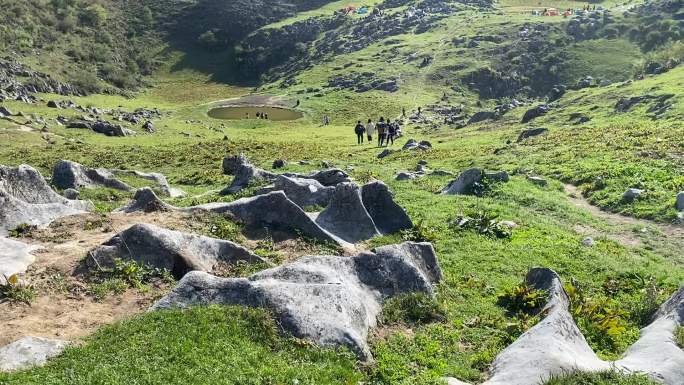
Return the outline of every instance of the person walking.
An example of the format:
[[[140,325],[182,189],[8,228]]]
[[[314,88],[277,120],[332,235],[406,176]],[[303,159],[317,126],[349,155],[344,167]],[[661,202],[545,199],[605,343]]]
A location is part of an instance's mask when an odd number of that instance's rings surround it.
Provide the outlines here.
[[[387,129],[385,122],[384,117],[380,117],[379,122],[378,122],[376,127],[378,134],[378,147],[382,147],[383,144],[385,140],[386,134],[386,127]]]
[[[357,144],[363,144],[364,140],[364,134],[366,130],[364,126],[362,125],[360,119],[356,124],[355,128],[355,132],[357,136]]]
[[[387,141],[387,146],[395,144],[394,143],[394,139],[397,134],[398,124],[395,120],[395,122],[389,124],[388,127]]]
[[[375,126],[371,119],[368,119],[367,125],[366,126],[366,130],[367,138],[369,143],[372,143],[373,139],[373,135],[375,134]]]

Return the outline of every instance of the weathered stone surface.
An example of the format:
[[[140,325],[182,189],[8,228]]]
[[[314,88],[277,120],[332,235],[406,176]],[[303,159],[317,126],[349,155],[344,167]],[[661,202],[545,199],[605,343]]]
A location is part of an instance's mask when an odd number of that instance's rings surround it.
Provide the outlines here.
[[[163,195],[173,198],[178,198],[187,195],[180,189],[171,187],[167,179],[163,174],[157,173],[147,173],[134,170],[129,170],[109,169],[107,171],[116,176],[131,176],[136,178],[148,180],[154,182],[160,190]]]
[[[545,128],[532,128],[534,129],[529,129],[522,132],[519,136],[517,140],[517,142],[521,142],[529,138],[541,135],[549,131]]]
[[[22,224],[44,226],[61,217],[84,213],[92,208],[92,204],[88,202],[68,200],[55,192],[51,189],[38,171],[28,165],[22,165],[17,167],[0,166],[0,236],[5,235],[11,230]]]
[[[335,186],[341,183],[351,182],[351,180],[348,174],[342,170],[335,168],[332,168],[324,170],[318,171],[308,174],[303,175],[301,174],[289,174],[287,173],[282,175],[293,177],[297,177],[307,179],[312,179],[316,180],[320,183],[325,186]]]
[[[15,274],[19,274],[24,273],[31,264],[35,262],[35,256],[30,253],[41,248],[34,246],[0,236],[0,284],[5,283],[5,277],[9,277]]]
[[[379,231],[384,234],[390,234],[401,230],[413,228],[413,223],[405,210],[394,201],[392,194],[387,185],[380,181],[376,181],[367,184],[362,187],[361,192],[362,200],[365,207]]]
[[[256,182],[263,181],[273,181],[276,177],[276,175],[268,172],[253,165],[243,157],[241,159],[239,156],[237,161],[242,161],[244,162],[238,165],[234,172],[234,178],[231,184],[221,191],[220,194],[225,195],[236,193]],[[224,162],[224,173],[227,165]]]
[[[235,175],[235,174],[240,166],[248,162],[247,158],[242,154],[233,156],[225,157],[222,164],[223,170],[224,175]]]
[[[330,203],[325,210],[315,217],[315,221],[320,227],[337,236],[345,241],[353,244],[380,235],[380,233],[365,207],[361,197],[361,190],[358,185],[351,183],[341,183],[336,187]]]
[[[629,188],[623,195],[623,199],[624,201],[629,203],[633,202],[639,198],[644,192],[644,190],[635,188]]]
[[[273,169],[277,169],[284,168],[287,164],[288,163],[284,160],[282,159],[278,159],[273,162],[272,167]]]
[[[684,285],[668,301],[663,304],[653,318],[653,322],[641,331],[641,338],[627,350],[623,358],[615,363],[618,366],[632,372],[646,373],[654,379],[669,385],[679,385],[684,383],[684,351],[674,341],[674,332],[676,327],[684,325]]]
[[[460,174],[458,178],[451,182],[442,192],[442,194],[455,195],[466,195],[471,194],[476,183],[480,183],[482,181],[484,173],[481,169],[477,168],[472,168],[467,170]]]
[[[169,270],[176,278],[180,278],[190,271],[212,271],[214,266],[220,262],[233,263],[240,260],[252,263],[265,261],[245,248],[233,242],[169,230],[148,224],[137,224],[118,234],[102,245],[90,252],[90,256],[97,265],[105,267],[112,267],[115,259],[132,260],[145,265]]]
[[[177,208],[166,203],[159,199],[152,189],[148,188],[142,188],[137,190],[131,202],[125,206],[114,211],[117,212],[131,213],[138,212],[142,212],[146,213],[178,210]]]
[[[280,174],[275,181],[273,191],[284,191],[287,197],[296,204],[301,207],[318,206],[327,206],[336,188],[324,186],[315,179],[308,179],[284,176]]]
[[[406,243],[398,245],[385,246],[353,257],[323,256],[304,257],[292,263],[258,273],[248,278],[224,279],[199,272],[192,272],[186,275],[172,292],[154,305],[152,309],[217,304],[265,307],[273,310],[283,328],[297,337],[308,338],[324,346],[346,346],[354,351],[363,359],[370,359],[371,355],[366,341],[369,329],[374,327],[383,302],[390,297],[409,292],[421,292],[432,294],[432,286],[441,280],[441,271],[431,244],[424,243]]]
[[[677,194],[675,206],[678,211],[684,211],[684,192],[681,192]]]
[[[71,189],[90,188],[96,186],[102,186],[118,190],[127,191],[132,191],[133,188],[117,179],[114,176],[109,170],[88,168],[78,163],[66,160],[60,160],[54,165],[53,172],[52,182],[57,188],[64,189]]]
[[[528,176],[527,179],[530,182],[535,185],[542,187],[546,187],[548,184],[547,180],[541,177],[537,176]]]
[[[67,189],[62,192],[62,195],[66,198],[70,200],[78,200],[78,199],[80,196],[80,194],[78,190],[72,189]]]
[[[384,149],[382,152],[377,155],[378,160],[379,159],[382,159],[392,154],[394,152],[390,149]]]
[[[534,119],[535,119],[549,112],[551,108],[549,105],[545,104],[541,104],[526,111],[522,119],[522,123],[527,123]]]
[[[5,372],[26,369],[46,363],[51,358],[57,356],[68,346],[68,342],[65,341],[34,337],[26,337],[0,348],[0,370]]]
[[[401,172],[399,172],[395,178],[395,180],[400,181],[405,181],[414,179],[417,177],[414,173],[403,171]]]

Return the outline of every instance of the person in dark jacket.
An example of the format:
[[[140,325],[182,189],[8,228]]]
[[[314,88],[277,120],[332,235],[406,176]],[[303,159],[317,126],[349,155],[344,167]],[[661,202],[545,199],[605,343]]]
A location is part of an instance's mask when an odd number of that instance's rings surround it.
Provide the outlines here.
[[[363,144],[364,140],[364,134],[366,130],[364,126],[362,124],[360,120],[358,120],[354,130],[357,136],[357,140],[358,144]]]
[[[382,147],[385,141],[387,133],[387,126],[385,122],[384,117],[380,117],[379,121],[376,126],[376,127],[378,134],[378,147]]]
[[[394,138],[396,137],[398,128],[398,124],[396,121],[391,123],[388,126],[387,140],[386,142],[387,146],[395,144],[394,143]]]

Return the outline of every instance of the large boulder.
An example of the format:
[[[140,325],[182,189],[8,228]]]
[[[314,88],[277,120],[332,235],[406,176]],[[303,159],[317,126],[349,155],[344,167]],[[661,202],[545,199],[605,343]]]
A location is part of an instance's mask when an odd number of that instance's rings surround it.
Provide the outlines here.
[[[342,183],[336,187],[330,203],[325,210],[316,216],[315,220],[318,225],[329,232],[337,236],[345,241],[353,244],[380,235],[379,231],[370,215],[364,206],[361,195],[361,190],[358,185],[351,183]]]
[[[222,164],[223,172],[226,175],[235,175],[235,174],[240,166],[249,162],[243,153],[238,155],[224,157]]]
[[[399,294],[413,292],[433,293],[433,287],[441,278],[441,271],[431,244],[424,243],[406,243],[398,245],[385,246],[351,257],[329,256],[316,256],[304,257],[292,263],[258,273],[248,278],[222,279],[200,272],[191,272],[184,277],[173,291],[154,305],[153,309],[215,304],[263,307],[273,310],[284,330],[299,338],[308,338],[323,346],[346,346],[359,355],[361,359],[371,359],[371,354],[367,342],[368,330],[375,326],[384,301]]]
[[[678,211],[684,211],[684,191],[677,194],[675,206]]]
[[[311,206],[327,206],[330,201],[335,189],[334,187],[328,187],[323,185],[315,179],[310,179],[291,177],[281,175],[276,178],[273,191],[284,191],[287,197],[299,206],[303,208]]]
[[[644,189],[630,188],[626,190],[622,197],[625,202],[630,203],[631,203],[637,200],[644,193]]]
[[[367,184],[362,187],[361,192],[362,200],[365,207],[379,231],[384,234],[388,234],[413,227],[413,223],[405,210],[394,201],[392,194],[387,185],[380,181],[376,181]]]
[[[169,270],[175,278],[180,278],[190,271],[212,271],[215,265],[220,262],[231,263],[238,261],[244,261],[252,263],[265,261],[245,248],[233,242],[169,230],[148,224],[137,224],[118,234],[102,245],[91,251],[90,256],[98,266],[109,267],[113,266],[116,259],[133,260],[143,265]]]
[[[65,341],[34,337],[26,337],[0,348],[0,371],[6,372],[26,369],[45,364],[51,358],[59,355],[70,344]]]
[[[307,179],[313,179],[319,182],[324,186],[335,186],[341,183],[351,182],[351,180],[348,174],[342,170],[335,168],[331,168],[329,169],[313,172],[309,174],[294,174],[288,173],[282,174],[286,176]]]
[[[25,165],[16,167],[0,166],[0,236],[5,235],[10,231],[23,224],[45,226],[57,219],[66,216],[84,213],[94,207],[89,202],[69,200],[61,196],[51,189],[40,173],[32,167]]]
[[[152,189],[145,187],[147,188],[142,188],[136,191],[132,201],[125,206],[115,210],[117,212],[129,213],[140,212],[146,213],[171,211],[178,210],[177,208],[164,202],[156,195]]]
[[[547,104],[541,104],[526,111],[522,119],[522,123],[527,123],[539,117],[544,115],[550,111],[551,107]]]
[[[234,194],[250,186],[251,184],[262,181],[273,181],[276,177],[276,175],[259,168],[253,165],[245,159],[243,163],[239,165],[235,171],[233,182],[219,193],[222,195]]]
[[[115,178],[113,173],[105,169],[98,169],[88,168],[78,163],[66,160],[61,160],[54,164],[52,182],[54,186],[60,189],[73,189],[90,188],[100,186],[123,191],[133,191],[133,188],[127,184]]]
[[[455,195],[468,195],[473,193],[473,190],[477,183],[481,183],[484,177],[484,173],[482,169],[476,168],[472,168],[463,172],[442,191],[442,194]]]

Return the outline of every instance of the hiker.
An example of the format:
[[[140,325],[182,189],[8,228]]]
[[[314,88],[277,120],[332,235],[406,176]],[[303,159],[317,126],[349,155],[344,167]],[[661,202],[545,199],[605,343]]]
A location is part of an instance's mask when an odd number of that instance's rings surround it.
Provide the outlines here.
[[[330,124],[330,119],[328,115],[326,115],[328,114],[324,115],[323,120],[323,126],[326,126]]]
[[[387,128],[385,122],[384,117],[380,117],[379,121],[376,127],[378,134],[378,147],[382,147],[386,137],[386,130]]]
[[[373,139],[373,136],[375,132],[375,126],[370,118],[368,121],[366,127],[367,138],[369,143],[372,143]]]
[[[405,107],[402,107],[402,117],[405,118],[406,116],[406,111]]]
[[[246,119],[250,119],[248,111],[245,116]]]
[[[395,120],[395,122],[391,123],[388,124],[388,131],[386,145],[389,146],[391,141],[391,145],[395,144],[394,143],[394,139],[397,134],[398,124]]]
[[[420,116],[422,113],[422,107],[419,106],[418,109],[418,115]]]
[[[300,101],[298,98],[294,107],[295,107],[295,108],[300,106]]]
[[[364,134],[366,130],[364,126],[362,125],[360,119],[356,124],[355,128],[355,132],[357,136],[357,144],[363,144],[364,140]]]
[[[268,120],[268,114],[264,113],[263,115],[262,113],[263,119]]]

